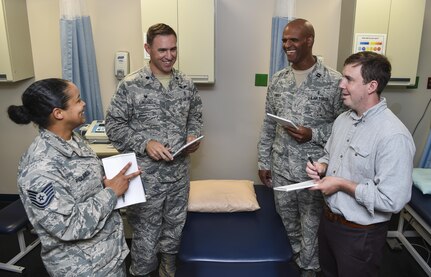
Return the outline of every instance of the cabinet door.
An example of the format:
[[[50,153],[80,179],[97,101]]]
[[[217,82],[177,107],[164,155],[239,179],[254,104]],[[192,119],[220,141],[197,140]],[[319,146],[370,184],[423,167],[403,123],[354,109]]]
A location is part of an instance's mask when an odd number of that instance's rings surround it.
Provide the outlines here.
[[[214,7],[214,0],[178,0],[178,6],[179,48],[179,69],[192,78],[195,83],[214,83],[214,67],[215,53],[214,26],[215,22]]]
[[[386,34],[386,45],[384,53],[388,58],[392,65],[392,74],[391,79],[388,84],[404,86],[415,84],[419,56],[426,0],[358,0],[342,0],[342,6],[339,45],[339,50],[337,69],[341,71],[343,67],[344,60],[351,54],[350,50],[354,52],[358,51],[350,38],[353,37],[354,42],[356,34]]]
[[[177,0],[141,0],[141,20],[143,36],[143,43],[146,43],[146,34],[149,27],[155,24],[159,23],[163,23],[168,25],[176,31],[178,37],[178,35],[177,4]],[[144,53],[144,60],[149,61],[149,56],[142,45]],[[178,70],[178,60],[174,67]]]
[[[0,0],[0,81],[17,81],[33,77],[34,75],[33,61],[28,20],[27,15],[26,0]]]
[[[359,33],[366,33],[387,34],[388,28],[387,22],[389,21],[390,12],[391,8],[391,0],[356,0],[356,12],[355,19],[354,34]]]
[[[392,64],[392,74],[391,79],[398,79],[399,83],[407,85],[414,85],[415,83],[420,50],[422,30],[424,20],[425,0],[411,0],[407,1],[403,0],[392,0],[391,10],[389,22],[387,45],[386,51],[386,55]]]
[[[9,48],[7,34],[7,30],[4,6],[1,0],[0,2],[0,80],[5,81],[12,76],[11,66],[11,62],[9,52]]]
[[[196,83],[214,83],[214,46],[214,36],[215,28],[214,15],[215,11],[214,0],[141,0],[142,29],[144,36],[144,42],[148,27],[156,23],[164,23],[169,25],[176,31],[177,35],[178,56],[175,67],[191,78]],[[150,59],[145,54],[143,58]]]

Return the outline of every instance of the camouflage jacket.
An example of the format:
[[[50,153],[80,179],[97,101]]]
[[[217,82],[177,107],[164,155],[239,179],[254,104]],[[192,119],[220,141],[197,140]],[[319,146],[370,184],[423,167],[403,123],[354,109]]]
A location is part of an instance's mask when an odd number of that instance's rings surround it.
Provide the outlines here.
[[[21,159],[18,171],[18,185],[19,193],[30,221],[40,238],[42,247],[41,256],[47,270],[51,276],[112,276],[111,272],[117,270],[121,266],[129,251],[124,236],[122,219],[119,213],[113,210],[116,204],[116,196],[112,189],[104,189],[102,180],[103,174],[102,164],[91,149],[75,133],[73,137],[79,148],[73,146],[51,132],[41,128],[40,132]]]
[[[308,154],[316,160],[323,155],[323,148],[330,135],[333,122],[345,109],[341,97],[341,90],[337,87],[341,78],[341,74],[323,65],[321,61],[317,59],[316,65],[303,82],[297,89],[293,70],[288,67],[274,74],[268,89],[265,112],[289,119],[298,125],[311,128],[312,132],[312,141],[300,144],[290,137],[285,129],[267,116],[265,116],[258,146],[258,169],[270,169],[292,181],[303,181],[309,179],[306,174],[305,169]]]
[[[155,140],[170,148],[174,152],[186,143],[187,136],[200,136],[202,126],[202,102],[197,90],[192,81],[184,75],[173,69],[172,77],[166,90],[159,81],[152,73],[149,66],[145,67],[127,76],[119,84],[116,93],[112,99],[106,115],[106,131],[109,138],[115,148],[122,152],[136,152],[139,165],[145,174],[155,174],[160,182],[173,182],[185,176],[188,172],[189,158],[184,155],[180,155],[170,162],[152,160],[146,152],[146,146],[149,140]]]

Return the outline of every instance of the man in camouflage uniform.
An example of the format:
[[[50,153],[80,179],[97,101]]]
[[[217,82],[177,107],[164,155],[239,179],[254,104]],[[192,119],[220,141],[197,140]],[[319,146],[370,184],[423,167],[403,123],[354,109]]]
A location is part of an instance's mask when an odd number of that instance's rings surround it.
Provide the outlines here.
[[[258,147],[258,162],[259,176],[264,185],[271,187],[276,187],[301,182],[309,179],[304,169],[307,161],[307,155],[316,158],[323,154],[323,148],[330,134],[333,121],[344,109],[341,99],[341,93],[337,86],[342,76],[337,72],[324,66],[318,58],[312,55],[312,48],[314,41],[314,30],[312,24],[303,19],[297,19],[288,23],[284,29],[282,41],[290,66],[278,72],[274,75],[268,88],[265,112],[292,120],[300,128],[284,127],[266,116],[264,120]],[[277,211],[281,217],[293,248],[295,261],[301,270],[302,276],[313,276],[320,270],[317,252],[317,232],[322,206],[322,197],[320,192],[305,190],[286,192],[275,192],[275,201]]]
[[[128,221],[133,229],[133,238],[131,250],[132,263],[130,269],[131,274],[137,276],[147,276],[158,267],[157,253],[161,252],[161,261],[159,269],[159,276],[174,276],[175,268],[175,255],[178,251],[181,234],[186,217],[189,188],[189,158],[188,154],[197,150],[198,142],[174,159],[171,154],[184,144],[200,136],[202,125],[202,102],[192,81],[173,68],[177,56],[176,33],[166,24],[155,24],[148,29],[145,49],[151,57],[149,65],[131,74],[121,81],[109,107],[106,118],[106,128],[107,134],[113,145],[121,152],[135,152],[142,171],[142,179],[148,202],[131,206],[127,210]]]
[[[21,159],[18,171],[18,178],[19,192],[28,216],[41,241],[42,246],[41,257],[50,276],[67,276],[74,277],[79,276],[110,277],[126,276],[124,261],[129,252],[124,236],[122,219],[118,211],[113,211],[117,201],[117,197],[113,190],[103,187],[103,168],[101,162],[90,148],[75,134],[69,143],[46,129],[40,128],[40,134],[34,141]]]

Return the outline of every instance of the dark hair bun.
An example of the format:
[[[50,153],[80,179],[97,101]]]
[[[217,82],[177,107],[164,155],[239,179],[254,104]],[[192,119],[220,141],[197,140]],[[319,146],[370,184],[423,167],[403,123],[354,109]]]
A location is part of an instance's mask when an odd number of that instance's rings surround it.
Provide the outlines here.
[[[29,124],[31,121],[30,116],[28,111],[25,107],[21,105],[21,106],[12,105],[10,106],[9,106],[7,111],[10,119],[16,123],[19,124]]]

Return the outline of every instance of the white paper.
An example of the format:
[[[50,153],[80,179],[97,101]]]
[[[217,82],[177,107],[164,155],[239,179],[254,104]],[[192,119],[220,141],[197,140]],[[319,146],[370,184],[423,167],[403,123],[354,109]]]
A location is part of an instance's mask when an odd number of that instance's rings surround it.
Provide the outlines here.
[[[111,179],[117,175],[124,167],[128,162],[132,163],[130,168],[127,170],[126,175],[138,171],[138,167],[135,153],[127,153],[125,154],[121,154],[101,159],[104,167],[106,178]],[[118,197],[117,202],[115,209],[117,209],[132,205],[139,203],[146,202],[146,198],[142,183],[140,176],[136,176],[130,181],[128,189],[123,196]]]
[[[316,185],[313,180],[309,180],[309,181],[288,185],[278,187],[274,187],[274,190],[283,191],[287,192],[290,191],[301,189],[309,188],[314,186]]]
[[[203,138],[205,137],[203,135],[199,137],[194,140],[193,140],[188,143],[184,145],[173,154],[172,156],[175,157],[179,154],[185,149],[194,143],[202,139]]]
[[[287,126],[292,127],[296,129],[298,129],[297,125],[294,124],[291,120],[280,117],[269,113],[266,114],[269,116],[269,117],[283,126]]]

